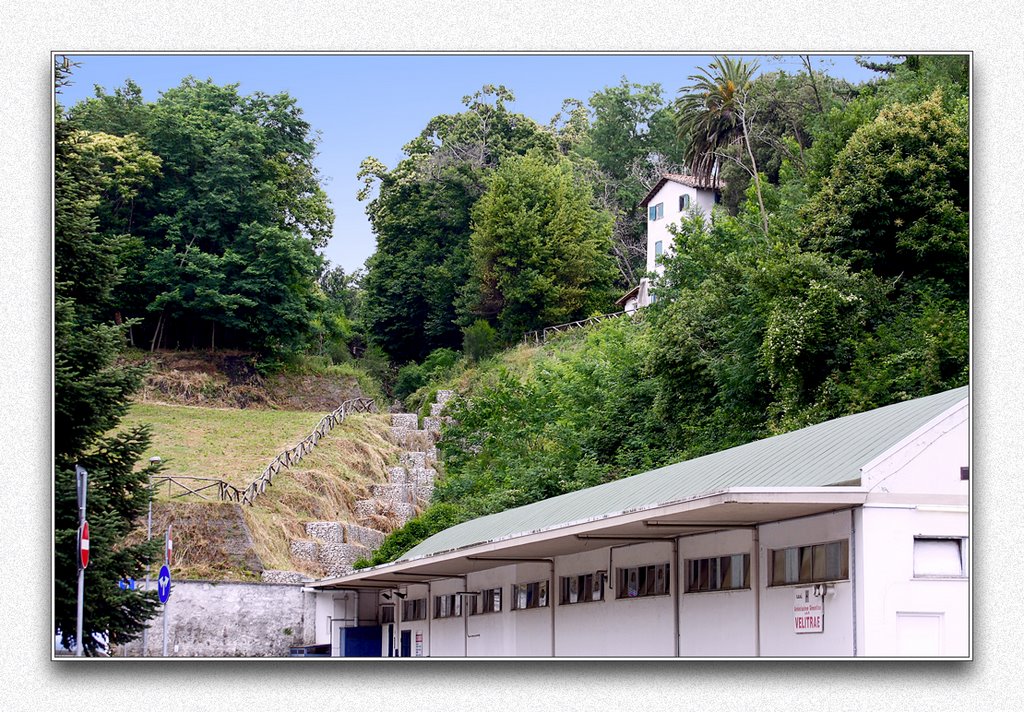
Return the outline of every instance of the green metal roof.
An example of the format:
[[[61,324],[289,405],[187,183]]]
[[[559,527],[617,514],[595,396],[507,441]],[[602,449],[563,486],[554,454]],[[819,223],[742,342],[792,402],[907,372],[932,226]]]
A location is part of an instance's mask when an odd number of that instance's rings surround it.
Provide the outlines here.
[[[964,387],[851,415],[690,460],[684,461],[623,479],[471,520],[437,533],[407,552],[399,561],[412,559],[619,513],[655,507],[737,487],[818,487],[859,482],[860,468],[951,407],[968,397],[968,387]]]

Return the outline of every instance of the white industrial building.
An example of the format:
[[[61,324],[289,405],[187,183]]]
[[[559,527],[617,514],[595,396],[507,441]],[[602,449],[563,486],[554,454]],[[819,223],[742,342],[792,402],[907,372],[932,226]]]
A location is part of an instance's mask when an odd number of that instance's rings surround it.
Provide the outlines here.
[[[332,643],[332,654],[425,657],[661,657],[970,657],[969,456],[968,391],[966,387],[842,418],[460,524],[431,537],[393,563],[310,584],[317,592],[317,643]]]

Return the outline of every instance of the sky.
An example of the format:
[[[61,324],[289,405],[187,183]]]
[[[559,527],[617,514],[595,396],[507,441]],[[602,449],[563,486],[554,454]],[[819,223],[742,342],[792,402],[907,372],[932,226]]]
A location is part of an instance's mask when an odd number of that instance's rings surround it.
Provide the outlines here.
[[[375,248],[375,238],[365,212],[366,204],[355,199],[362,183],[355,178],[362,160],[373,155],[391,169],[403,158],[402,146],[419,134],[431,117],[463,110],[462,97],[475,93],[485,84],[504,84],[517,97],[509,108],[546,125],[568,97],[587,101],[593,93],[618,84],[623,77],[638,84],[661,83],[664,98],[671,101],[690,76],[713,59],[705,55],[310,55],[115,55],[81,54],[69,56],[76,63],[71,85],[62,90],[60,101],[66,107],[93,95],[97,84],[110,93],[130,78],[141,87],[145,100],[152,101],[190,75],[222,84],[238,84],[240,94],[286,92],[296,99],[311,127],[321,135],[316,162],[335,213],[334,234],[323,255],[349,273],[362,267]],[[857,65],[853,55],[813,56],[814,68],[859,84],[878,75]],[[798,56],[758,57],[762,71],[784,68],[796,73],[801,67]]]

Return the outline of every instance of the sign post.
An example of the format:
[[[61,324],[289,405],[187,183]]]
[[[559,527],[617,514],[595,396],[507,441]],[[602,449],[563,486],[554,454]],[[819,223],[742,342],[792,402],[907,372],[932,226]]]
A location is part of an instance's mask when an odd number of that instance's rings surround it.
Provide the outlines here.
[[[84,575],[89,556],[89,537],[88,524],[85,518],[88,474],[84,468],[75,464],[76,479],[77,502],[79,510],[79,533],[78,537],[79,555],[76,639],[76,650],[75,654],[78,658],[83,655],[82,637],[83,633],[84,583]]]
[[[162,655],[167,658],[168,652],[168,627],[169,601],[171,589],[171,576],[170,571],[171,557],[173,548],[172,537],[172,528],[169,523],[167,530],[165,540],[165,563],[161,568],[158,580],[158,593],[161,601],[164,605],[163,626],[163,642]]]

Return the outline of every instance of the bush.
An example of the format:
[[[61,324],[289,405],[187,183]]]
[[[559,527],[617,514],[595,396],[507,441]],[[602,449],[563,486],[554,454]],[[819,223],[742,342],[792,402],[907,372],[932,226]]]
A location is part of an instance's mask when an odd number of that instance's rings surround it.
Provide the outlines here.
[[[496,352],[499,347],[498,335],[495,329],[485,320],[476,320],[471,326],[463,328],[463,353],[470,361],[477,362]]]

